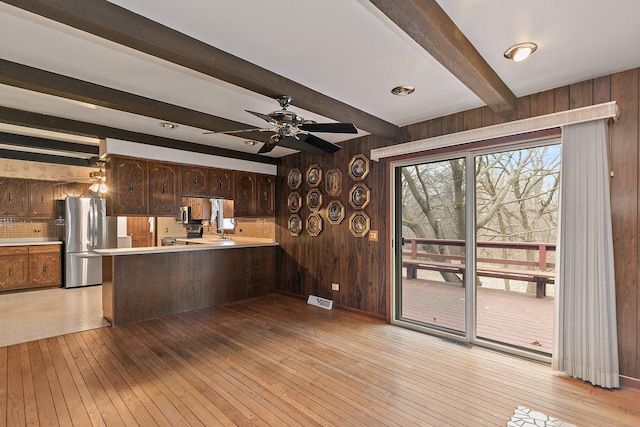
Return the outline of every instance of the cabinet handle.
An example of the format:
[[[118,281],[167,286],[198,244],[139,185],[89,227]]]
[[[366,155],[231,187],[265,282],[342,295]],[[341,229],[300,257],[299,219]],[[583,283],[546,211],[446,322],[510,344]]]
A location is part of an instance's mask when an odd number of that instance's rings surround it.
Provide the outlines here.
[[[128,190],[129,192],[133,192],[133,182],[130,178],[128,181]]]
[[[268,192],[265,191],[263,194],[263,198],[266,202],[268,199]]]
[[[8,271],[8,276],[11,277],[12,277],[13,271],[14,270],[10,267]]]
[[[44,197],[42,194],[41,199],[41,204],[44,204]]]
[[[248,192],[249,191],[245,190],[243,192],[243,196],[246,200],[248,197]]]
[[[8,197],[8,201],[11,202],[12,202],[13,197],[11,192],[10,194],[9,192]]]
[[[223,187],[223,180],[221,177],[219,180],[219,188],[222,189]]]
[[[166,184],[163,184],[162,187],[162,194],[166,194],[167,193],[167,189]]]
[[[198,184],[198,177],[199,176],[195,175],[193,181],[195,186],[196,185]]]
[[[44,276],[47,272],[47,267],[45,264],[42,268],[42,273]]]

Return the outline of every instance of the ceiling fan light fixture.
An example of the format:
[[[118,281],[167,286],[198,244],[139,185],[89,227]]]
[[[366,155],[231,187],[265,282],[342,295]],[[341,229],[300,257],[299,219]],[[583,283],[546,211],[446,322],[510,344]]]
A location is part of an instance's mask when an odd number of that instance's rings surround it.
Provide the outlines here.
[[[508,49],[504,52],[504,57],[511,60],[515,62],[520,62],[524,60],[537,50],[537,44],[529,42],[525,42],[513,46]]]
[[[392,94],[398,96],[405,96],[410,94],[414,92],[415,91],[415,87],[408,85],[399,85],[401,86],[394,87],[391,91]]]
[[[164,128],[174,130],[172,129],[176,129],[180,126],[178,124],[167,122],[160,122],[159,125]]]

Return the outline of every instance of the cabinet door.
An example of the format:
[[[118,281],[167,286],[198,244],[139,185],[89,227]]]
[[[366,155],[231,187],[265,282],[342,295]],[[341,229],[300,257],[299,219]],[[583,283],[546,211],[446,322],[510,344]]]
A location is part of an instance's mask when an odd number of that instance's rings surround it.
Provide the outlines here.
[[[256,210],[257,216],[266,217],[271,217],[275,216],[275,177],[266,175],[256,175],[257,187],[256,202],[257,208]]]
[[[64,200],[68,196],[90,197],[89,185],[90,187],[90,183],[69,183],[65,184],[54,184],[54,200]]]
[[[109,201],[108,206],[111,208],[107,215],[148,215],[149,210],[148,201],[148,165],[146,161],[130,158],[112,157],[108,163],[107,172],[107,184],[108,190],[106,194]]]
[[[255,174],[240,172],[235,172],[235,186],[234,209],[236,217],[248,217],[255,216],[256,211],[255,202],[256,183],[255,182]]]
[[[27,217],[28,213],[28,181],[26,180],[10,178],[0,178],[0,216],[7,217]]]
[[[149,208],[149,212],[150,216],[178,216],[179,214],[181,179],[181,174],[180,165],[171,163],[149,162],[149,193],[150,197]]]
[[[31,246],[29,249],[29,269],[30,287],[47,286],[59,286],[62,284],[61,277],[61,259],[60,246],[52,245],[45,245],[41,246]]]
[[[4,290],[20,288],[28,286],[28,257],[27,246],[22,247],[6,247],[0,248],[0,291]]]
[[[234,174],[232,170],[216,169],[210,169],[209,173],[210,177],[210,195],[216,198],[233,199],[234,195]]]
[[[51,219],[55,217],[53,189],[53,182],[47,181],[29,181],[29,217],[36,218]]]
[[[209,196],[209,172],[208,168],[202,167],[182,165],[182,196],[202,196],[206,197]]]

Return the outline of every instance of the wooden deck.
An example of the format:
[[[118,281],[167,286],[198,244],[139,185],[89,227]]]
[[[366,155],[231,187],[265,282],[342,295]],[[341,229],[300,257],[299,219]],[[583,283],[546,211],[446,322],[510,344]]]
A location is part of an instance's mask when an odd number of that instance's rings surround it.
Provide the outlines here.
[[[552,297],[537,298],[533,295],[514,292],[507,292],[479,287],[477,291],[478,302],[477,306],[478,336],[520,347],[548,353],[552,353],[554,302]],[[464,288],[456,284],[427,280],[403,280],[403,317],[455,330],[464,330]]]
[[[124,326],[104,328],[0,348],[0,425],[162,426],[338,426],[355,425],[378,426],[504,426],[518,404],[580,426],[640,426],[640,389],[607,391],[553,372],[548,366],[474,347],[469,349],[344,310],[325,310],[307,305],[304,300],[277,294],[225,307],[217,307]]]

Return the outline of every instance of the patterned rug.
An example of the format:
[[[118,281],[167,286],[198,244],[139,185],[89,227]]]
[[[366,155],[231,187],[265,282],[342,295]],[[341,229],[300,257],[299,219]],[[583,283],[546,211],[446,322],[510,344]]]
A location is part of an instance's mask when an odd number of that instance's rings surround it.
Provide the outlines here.
[[[518,406],[510,420],[507,424],[507,427],[577,427],[577,426],[543,414],[522,406]]]

